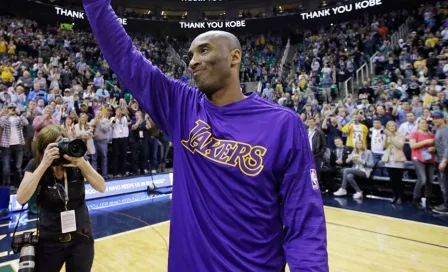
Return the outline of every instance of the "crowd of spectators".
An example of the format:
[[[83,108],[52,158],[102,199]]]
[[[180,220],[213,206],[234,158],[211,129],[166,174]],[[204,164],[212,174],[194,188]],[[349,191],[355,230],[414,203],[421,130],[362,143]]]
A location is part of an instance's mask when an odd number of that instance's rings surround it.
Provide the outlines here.
[[[445,81],[448,71],[448,23],[444,4],[432,7],[423,7],[416,13],[403,11],[388,13],[378,17],[366,17],[364,21],[354,21],[312,31],[298,31],[299,43],[292,46],[295,53],[290,65],[280,74],[279,59],[284,43],[280,37],[269,34],[248,34],[239,36],[243,49],[243,57],[240,74],[241,81],[258,81],[262,82],[261,96],[296,111],[308,127],[310,140],[320,179],[329,182],[320,184],[323,192],[332,191],[337,196],[347,195],[347,182],[355,189],[354,199],[364,197],[355,180],[373,175],[391,177],[394,194],[393,204],[404,202],[402,181],[407,162],[414,161],[418,177],[412,203],[422,209],[422,187],[426,187],[427,207],[438,201],[430,186],[433,179],[429,163],[434,161],[433,143],[419,144],[420,133],[430,136],[435,126],[431,110],[441,110],[446,117],[448,85]],[[138,104],[120,83],[103,58],[90,32],[62,29],[58,26],[42,28],[35,22],[23,19],[0,17],[0,47],[1,71],[0,92],[0,146],[2,161],[2,184],[16,186],[20,180],[22,166],[32,156],[31,143],[40,129],[49,124],[56,124],[67,130],[70,139],[80,138],[86,140],[88,148],[87,157],[105,178],[120,177],[165,171],[168,152],[171,145],[168,138],[140,108]],[[171,38],[159,39],[145,35],[134,34],[132,38],[137,48],[150,60],[169,76],[193,84],[184,64],[176,62],[169,50],[172,45],[183,61],[190,41]],[[339,100],[341,83],[376,53],[373,77],[365,81],[355,96],[351,94]],[[394,47],[390,44],[390,34],[410,16],[414,18],[412,31]],[[334,179],[339,173],[342,186],[336,191]],[[428,151],[424,156],[413,154],[423,148]],[[384,163],[387,170],[376,166]]]
[[[69,140],[80,138],[86,141],[88,148],[87,156],[93,166],[107,179],[165,171],[170,145],[167,135],[158,129],[149,116],[143,112],[132,96],[119,81],[104,59],[91,33],[78,30],[72,30],[54,26],[43,28],[33,21],[7,17],[0,17],[0,144],[2,185],[17,187],[22,177],[22,168],[32,156],[32,141],[41,129],[50,124],[57,124],[68,131]],[[246,35],[240,37],[244,51],[243,64],[241,70],[242,77],[248,81],[254,81],[270,71],[277,63],[276,59],[282,46],[281,38],[269,35]],[[187,53],[189,41],[171,38],[159,39],[147,35],[133,34],[132,39],[137,48],[166,74],[171,77],[193,84],[185,66],[181,63],[175,63],[173,56],[170,52],[170,45],[181,54]]]
[[[391,13],[371,22],[344,25],[335,27],[327,33],[307,38],[310,45],[309,50],[305,50],[309,45],[305,42],[294,59],[296,69],[292,70],[286,85],[278,81],[274,87],[268,83],[260,95],[296,111],[308,128],[310,143],[320,178],[322,193],[333,193],[336,197],[346,196],[349,183],[354,191],[353,199],[362,199],[364,195],[358,184],[364,180],[390,180],[393,194],[392,204],[402,204],[405,200],[404,180],[416,180],[412,196],[412,204],[419,209],[430,209],[439,213],[448,213],[448,188],[444,188],[444,170],[446,166],[441,159],[444,155],[437,152],[435,134],[448,120],[448,22],[447,18],[448,7],[447,3],[440,3],[435,6],[423,6],[416,12],[402,14],[411,17],[408,21],[410,28],[408,35],[399,40],[397,46],[392,46],[388,38],[388,22],[397,20],[400,14]],[[360,86],[356,94],[348,94],[339,100],[327,95],[321,105],[317,99],[320,74],[325,78],[330,77],[327,83],[339,82],[337,76],[349,74],[376,53],[373,59],[374,74]],[[439,170],[439,181],[445,204],[437,206],[442,198],[433,185],[436,169]],[[327,50],[332,43],[338,48],[347,48],[347,50]],[[336,181],[339,176],[340,186]],[[421,199],[425,196],[426,203]]]
[[[295,36],[300,41],[291,47],[294,53],[291,64],[285,65],[283,74],[275,78],[263,78],[263,90],[262,95],[274,101],[283,101],[288,92],[297,102],[300,95],[302,104],[296,105],[302,109],[306,103],[316,104],[329,103],[344,91],[341,83],[353,76],[355,72],[375,54],[377,49],[391,48],[389,38],[392,32],[398,29],[409,16],[409,11],[404,10],[397,12],[392,12],[381,15],[367,16],[362,20],[356,20],[319,28],[314,30],[298,31]]]
[[[88,148],[87,156],[93,165],[105,178],[120,177],[165,171],[168,153],[171,145],[167,136],[157,128],[148,115],[142,112],[138,104],[119,82],[102,57],[91,33],[62,29],[57,26],[42,28],[35,22],[23,19],[0,17],[0,78],[0,142],[2,181],[3,186],[17,187],[22,175],[21,169],[32,156],[32,142],[38,132],[47,125],[54,124],[66,129],[70,140],[80,138],[86,141]],[[181,78],[183,74],[182,67],[173,63],[166,41],[146,36],[136,35],[132,37],[139,50],[149,59],[167,74],[176,78]]]

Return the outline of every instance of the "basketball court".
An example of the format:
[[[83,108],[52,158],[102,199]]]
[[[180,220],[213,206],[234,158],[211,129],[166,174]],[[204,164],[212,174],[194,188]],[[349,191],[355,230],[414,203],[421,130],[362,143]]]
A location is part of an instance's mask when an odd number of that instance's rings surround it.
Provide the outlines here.
[[[353,271],[423,271],[440,272],[448,271],[448,216],[438,216],[416,210],[408,204],[400,206],[393,206],[386,200],[367,198],[361,201],[356,201],[350,198],[335,198],[331,196],[324,196],[325,210],[327,222],[330,271],[348,272]],[[104,272],[119,271],[143,271],[162,272],[167,270],[167,263],[169,239],[171,195],[149,195],[145,192],[136,193],[88,201],[96,240],[94,265],[92,271]],[[10,222],[0,222],[0,271],[17,271],[18,263],[17,256],[8,252],[11,240],[11,234],[18,217],[17,213]],[[36,221],[35,217],[28,217],[25,212],[20,220],[19,231],[27,231],[35,229]]]

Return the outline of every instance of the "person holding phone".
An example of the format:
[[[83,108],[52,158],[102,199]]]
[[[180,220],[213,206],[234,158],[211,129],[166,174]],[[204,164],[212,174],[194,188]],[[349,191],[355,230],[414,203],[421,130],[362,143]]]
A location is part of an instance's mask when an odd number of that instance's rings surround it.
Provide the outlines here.
[[[353,196],[354,199],[359,199],[363,198],[363,193],[357,184],[355,178],[361,178],[365,179],[369,177],[372,171],[374,165],[372,153],[368,150],[366,148],[362,140],[358,140],[355,142],[355,146],[352,153],[348,157],[345,162],[347,164],[352,163],[352,168],[343,168],[343,175],[341,187],[333,194],[336,196],[344,196],[348,194],[346,189],[348,182],[354,188],[356,193]]]
[[[419,209],[423,209],[425,208],[421,205],[422,189],[425,185],[426,204],[426,208],[430,208],[430,203],[432,199],[432,186],[434,178],[435,166],[435,149],[434,145],[435,139],[435,135],[429,131],[429,127],[428,122],[424,119],[420,119],[418,122],[418,129],[410,134],[410,145],[412,149],[412,153],[411,154],[413,163],[415,167],[418,178],[414,188],[413,199],[412,204]]]
[[[94,253],[94,242],[90,217],[86,203],[84,182],[85,178],[97,192],[105,192],[106,186],[103,177],[97,173],[83,157],[75,158],[65,155],[62,157],[70,163],[62,165],[55,163],[55,160],[61,159],[58,142],[66,137],[66,133],[60,126],[50,125],[42,129],[37,136],[33,146],[34,150],[34,158],[30,160],[24,171],[24,177],[17,192],[17,201],[23,205],[36,193],[39,210],[38,243],[36,249],[36,257],[35,272],[59,272],[64,264],[67,271],[89,272],[93,263]]]

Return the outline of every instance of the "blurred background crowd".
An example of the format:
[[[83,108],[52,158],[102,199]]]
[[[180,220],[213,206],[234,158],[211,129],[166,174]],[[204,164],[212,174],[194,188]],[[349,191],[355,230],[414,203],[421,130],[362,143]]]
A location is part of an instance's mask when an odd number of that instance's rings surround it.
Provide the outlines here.
[[[257,92],[260,96],[293,110],[300,116],[308,128],[311,146],[321,182],[322,193],[333,193],[337,196],[347,195],[347,189],[354,189],[354,199],[361,199],[366,193],[361,184],[363,180],[391,180],[395,205],[404,202],[406,186],[413,186],[411,202],[418,208],[431,207],[440,212],[448,212],[440,205],[441,197],[431,186],[436,168],[434,130],[442,125],[447,116],[448,74],[448,6],[439,3],[433,6],[423,6],[418,10],[401,10],[309,30],[297,29],[292,44],[271,33],[238,35],[244,51],[240,74],[241,82],[256,82],[258,87],[253,90],[242,84],[243,92]],[[70,139],[80,138],[86,141],[88,148],[87,157],[95,168],[107,179],[163,172],[172,165],[169,137],[157,127],[121,83],[103,58],[91,33],[55,26],[42,26],[31,20],[0,16],[0,144],[2,185],[17,188],[22,176],[22,168],[32,156],[32,142],[37,133],[46,125],[55,124],[67,130]],[[160,38],[136,33],[132,38],[137,48],[150,60],[170,77],[193,84],[187,69],[188,61],[186,55],[191,39],[170,37]],[[357,85],[348,88],[343,84],[365,65],[372,66],[371,72]],[[405,23],[410,28],[405,36],[394,42],[390,38]],[[170,51],[175,50],[182,61],[176,61]],[[288,55],[282,55],[285,46],[289,47]]]

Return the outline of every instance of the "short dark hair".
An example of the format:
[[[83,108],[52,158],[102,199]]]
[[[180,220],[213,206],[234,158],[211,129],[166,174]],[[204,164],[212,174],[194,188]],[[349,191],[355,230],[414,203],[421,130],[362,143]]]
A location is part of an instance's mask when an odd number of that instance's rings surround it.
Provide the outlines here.
[[[339,140],[343,141],[342,137],[338,136],[335,136],[334,138],[334,142],[335,140]]]

